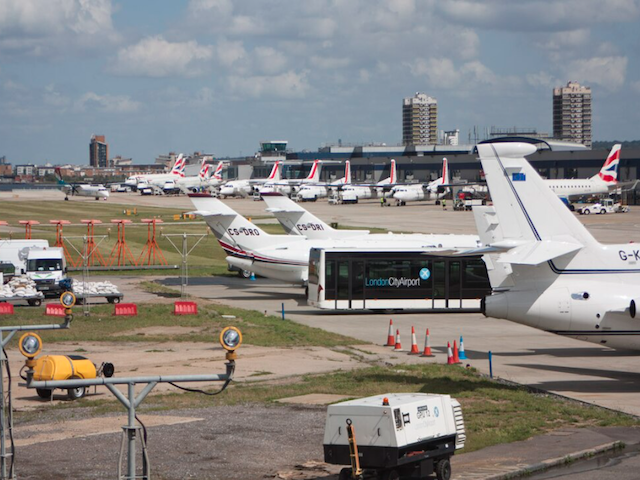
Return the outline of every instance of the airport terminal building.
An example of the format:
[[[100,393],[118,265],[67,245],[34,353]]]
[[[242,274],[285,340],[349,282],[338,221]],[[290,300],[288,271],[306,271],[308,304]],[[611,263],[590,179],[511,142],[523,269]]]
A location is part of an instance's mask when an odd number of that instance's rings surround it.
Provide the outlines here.
[[[450,164],[451,178],[471,182],[484,181],[475,145],[373,146],[328,146],[319,148],[316,152],[294,152],[286,149],[286,142],[282,141],[279,149],[273,149],[273,142],[268,142],[270,151],[259,151],[255,158],[234,161],[228,175],[229,179],[235,175],[263,178],[267,176],[275,159],[284,161],[283,175],[288,178],[301,178],[305,176],[314,160],[319,159],[323,161],[321,176],[321,181],[330,181],[343,177],[345,159],[351,162],[352,182],[374,183],[389,176],[390,160],[396,159],[398,180],[402,182],[426,182],[436,179],[441,175],[442,159],[446,157]],[[568,178],[588,178],[598,173],[608,154],[609,150],[592,150],[580,144],[528,137],[504,137],[490,140],[496,142],[518,141],[535,144],[539,151],[528,159],[542,176],[549,179]],[[640,171],[640,149],[623,149],[621,151],[618,181],[635,181]],[[624,196],[630,204],[640,204],[640,188]]]

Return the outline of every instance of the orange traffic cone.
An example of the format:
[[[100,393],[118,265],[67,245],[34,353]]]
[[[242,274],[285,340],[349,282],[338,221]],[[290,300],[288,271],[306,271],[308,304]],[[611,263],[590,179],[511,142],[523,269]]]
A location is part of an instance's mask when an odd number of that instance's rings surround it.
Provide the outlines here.
[[[419,355],[419,351],[416,339],[415,330],[413,326],[412,325],[411,332],[411,338],[412,336],[411,343],[411,348],[409,354],[412,355]]]
[[[394,351],[397,351],[402,350],[400,335],[399,330],[396,330],[396,337],[395,342]]]
[[[450,364],[454,364],[452,351],[451,346],[449,341],[447,344],[447,364],[452,365]]]
[[[391,346],[391,347],[395,346],[395,340],[393,330],[393,323],[392,319],[390,319],[387,342],[384,346]]]
[[[459,356],[457,344],[455,340],[454,339],[453,350],[453,363],[455,364],[459,364],[462,362],[459,360]]]
[[[421,356],[424,357],[433,357],[432,351],[430,346],[429,333],[429,329],[426,329],[425,341],[424,350]]]

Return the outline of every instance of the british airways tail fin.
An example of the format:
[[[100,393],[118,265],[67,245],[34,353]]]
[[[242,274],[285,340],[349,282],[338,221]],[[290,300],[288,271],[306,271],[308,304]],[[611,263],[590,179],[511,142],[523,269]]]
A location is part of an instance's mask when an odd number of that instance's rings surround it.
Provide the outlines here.
[[[190,194],[189,196],[196,210],[195,214],[203,216],[208,225],[216,236],[221,246],[227,251],[228,247],[239,248],[246,251],[254,251],[266,247],[294,242],[305,238],[286,235],[273,235],[269,234],[236,212],[221,201],[207,194]]]
[[[370,232],[363,230],[338,230],[333,228],[301,206],[287,197],[279,193],[268,193],[261,195],[268,206],[267,211],[273,213],[286,232],[291,235],[301,235],[311,239],[331,239],[342,238],[366,235]]]
[[[199,177],[201,181],[203,181],[207,180],[210,176],[210,167],[211,166],[206,163],[206,158],[205,156],[202,160],[201,168],[199,172]]]
[[[607,158],[600,171],[596,176],[592,177],[594,179],[598,179],[608,184],[615,185],[618,180],[618,172],[620,157],[621,144],[615,144],[612,148]]]
[[[350,184],[351,184],[351,170],[350,161],[346,159],[345,164],[345,172],[344,183],[345,185]]]
[[[524,157],[537,151],[534,145],[520,143],[488,143],[478,145],[478,151],[501,230],[501,239],[496,239],[490,247],[509,251],[501,256],[501,261],[514,264],[536,265],[560,256],[576,252],[584,247],[599,245],[595,239],[545,183]]]
[[[184,176],[184,175],[183,171],[186,166],[186,159],[185,159],[183,154],[179,154],[170,172],[170,173],[175,175]]]
[[[224,163],[223,161],[219,161],[219,162],[211,176],[213,178],[217,180],[222,180],[222,171],[224,167]]]

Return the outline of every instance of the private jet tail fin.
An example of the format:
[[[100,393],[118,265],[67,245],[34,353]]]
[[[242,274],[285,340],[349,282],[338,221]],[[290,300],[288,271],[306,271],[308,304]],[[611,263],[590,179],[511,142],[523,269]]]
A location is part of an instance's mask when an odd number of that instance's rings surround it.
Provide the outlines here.
[[[341,238],[359,236],[368,234],[369,232],[365,230],[338,230],[333,228],[301,206],[287,197],[279,193],[265,193],[262,196],[268,207],[267,211],[273,213],[286,232],[291,235],[301,235],[311,239],[316,239]]]
[[[216,236],[223,248],[230,245],[246,251],[254,251],[261,248],[303,240],[303,238],[285,235],[273,235],[269,234],[236,212],[221,201],[207,194],[190,194],[189,196],[196,210],[194,213],[202,216]]]
[[[478,151],[499,223],[502,239],[494,239],[491,246],[511,251],[500,256],[500,261],[517,264],[534,265],[575,252],[586,246],[595,246],[599,244],[582,224],[552,191],[524,157],[536,152],[536,147],[529,144],[519,143],[489,143],[478,145]]]
[[[617,184],[618,176],[618,171],[620,156],[621,144],[615,144],[612,148],[608,156],[599,173],[592,178],[600,180],[607,184],[613,185]]]

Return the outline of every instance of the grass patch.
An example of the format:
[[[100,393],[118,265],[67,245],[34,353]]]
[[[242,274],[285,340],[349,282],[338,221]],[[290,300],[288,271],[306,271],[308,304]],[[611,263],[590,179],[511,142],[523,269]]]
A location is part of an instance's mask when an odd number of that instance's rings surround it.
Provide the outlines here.
[[[344,395],[350,398],[397,392],[414,392],[448,394],[457,399],[462,404],[467,434],[467,441],[464,452],[471,452],[493,445],[525,440],[530,437],[557,429],[571,427],[640,426],[640,421],[630,416],[552,396],[533,394],[526,389],[499,383],[480,375],[473,369],[453,368],[446,365],[431,365],[374,366],[346,372],[340,371],[329,374],[302,376],[285,383],[279,382],[276,389],[269,381],[256,381],[232,384],[223,394],[211,397],[192,393],[169,393],[148,398],[140,408],[148,412],[255,403],[270,403],[282,398],[315,393]],[[61,404],[54,408],[96,408],[96,413],[121,412],[121,406],[114,400],[84,400]],[[268,375],[270,372],[258,372],[253,376]],[[242,355],[240,351],[238,364],[242,363]]]
[[[173,316],[173,304],[139,304],[137,317],[117,317],[112,315],[114,309],[113,305],[97,305],[92,307],[89,316],[83,317],[81,307],[75,307],[75,317],[69,330],[42,331],[41,336],[44,342],[60,342],[64,341],[79,342],[129,341],[134,342],[205,342],[217,344],[220,331],[230,323],[241,329],[245,343],[258,346],[287,347],[321,346],[329,348],[363,342],[348,337],[306,326],[271,315],[265,316],[263,312],[234,308],[216,304],[200,304],[198,310],[198,315]],[[42,308],[25,307],[17,309],[11,321],[15,324],[43,324]],[[149,333],[141,334],[133,330],[155,327],[177,327],[185,327],[179,332],[168,328],[166,333]],[[47,319],[44,323],[61,323],[61,319]],[[222,317],[222,315],[234,315],[236,319],[230,320]],[[156,328],[156,332],[161,332],[162,328]]]

